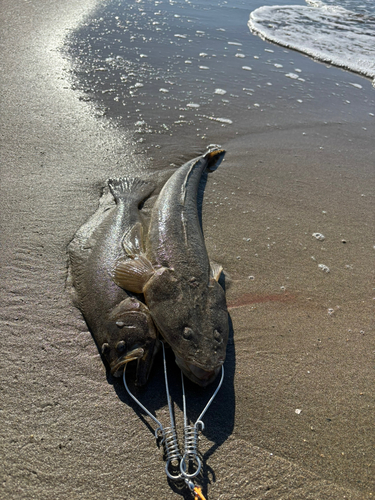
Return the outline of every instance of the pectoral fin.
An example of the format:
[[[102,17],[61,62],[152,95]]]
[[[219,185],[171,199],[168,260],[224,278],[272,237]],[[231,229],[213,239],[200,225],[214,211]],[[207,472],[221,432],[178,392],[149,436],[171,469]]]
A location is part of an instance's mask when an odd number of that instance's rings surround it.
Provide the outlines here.
[[[134,293],[142,293],[144,286],[153,275],[155,271],[150,261],[142,255],[139,255],[134,258],[124,258],[118,260],[113,271],[112,276],[115,283],[122,288]]]
[[[219,281],[222,270],[223,272],[223,267],[220,265],[216,263],[212,262],[210,262],[211,270],[211,274],[213,278],[217,281]]]
[[[137,222],[124,236],[122,241],[122,245],[127,255],[132,258],[139,255],[143,252],[143,227],[141,223]]]

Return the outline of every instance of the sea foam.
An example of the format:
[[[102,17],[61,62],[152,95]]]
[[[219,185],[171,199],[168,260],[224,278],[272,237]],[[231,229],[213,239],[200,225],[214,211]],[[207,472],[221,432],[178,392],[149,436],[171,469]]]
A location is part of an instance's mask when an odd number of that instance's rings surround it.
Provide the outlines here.
[[[301,6],[296,5],[284,6],[267,6],[261,7],[251,12],[248,24],[251,31],[257,34],[262,38],[286,47],[297,50],[321,61],[336,65],[374,79],[372,83],[375,87],[375,9],[373,0],[364,0],[360,2],[353,0],[327,0],[323,2],[318,0],[306,0],[311,5]]]

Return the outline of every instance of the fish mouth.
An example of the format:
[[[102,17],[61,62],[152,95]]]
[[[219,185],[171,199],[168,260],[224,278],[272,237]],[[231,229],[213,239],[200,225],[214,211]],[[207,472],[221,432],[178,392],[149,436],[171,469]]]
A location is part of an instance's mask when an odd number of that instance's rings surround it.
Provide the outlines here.
[[[129,362],[135,360],[139,359],[143,357],[145,352],[143,348],[138,347],[128,352],[119,358],[113,363],[111,365],[111,371],[112,375],[116,376],[120,376],[122,372],[119,372],[120,368],[121,368]]]
[[[205,387],[214,381],[221,369],[222,365],[218,366],[211,370],[207,370],[191,363],[189,363],[176,355],[175,362],[181,370],[185,376],[195,383],[201,386],[201,387]]]

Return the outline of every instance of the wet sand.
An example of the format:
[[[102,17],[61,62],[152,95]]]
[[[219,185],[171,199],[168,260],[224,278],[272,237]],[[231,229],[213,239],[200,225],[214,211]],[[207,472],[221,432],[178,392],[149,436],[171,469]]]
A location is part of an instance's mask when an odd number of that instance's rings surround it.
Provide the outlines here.
[[[256,123],[247,129],[245,115],[236,131],[211,121],[204,140],[196,146],[197,151],[215,138],[227,151],[226,161],[207,181],[203,207],[203,224],[209,255],[225,267],[225,283],[233,331],[229,344],[224,385],[212,409],[205,416],[206,429],[199,446],[206,464],[200,481],[206,498],[361,499],[375,496],[374,469],[374,315],[373,306],[374,184],[373,121],[355,109],[340,121],[323,96],[319,102],[334,119],[328,121],[318,113],[278,114],[277,103],[250,117]],[[97,117],[71,88],[59,49],[66,35],[97,3],[90,0],[53,2],[42,0],[31,3],[5,0],[0,16],[2,29],[1,140],[1,314],[1,498],[23,499],[192,498],[189,493],[169,484],[164,473],[164,464],[151,431],[153,426],[129,400],[120,382],[109,377],[80,313],[73,306],[65,287],[67,263],[66,246],[79,226],[96,210],[102,184],[108,176],[150,171],[149,153],[135,155],[132,135]],[[141,398],[162,419],[168,418],[159,364]],[[154,155],[157,166],[165,156],[187,155],[192,139],[178,132]],[[189,410],[197,417],[208,393],[189,386]],[[178,385],[172,384],[178,421],[181,425],[181,397]],[[322,242],[311,235],[318,231],[326,237]],[[172,379],[178,375],[170,362]],[[324,272],[318,264],[326,265],[331,272]]]

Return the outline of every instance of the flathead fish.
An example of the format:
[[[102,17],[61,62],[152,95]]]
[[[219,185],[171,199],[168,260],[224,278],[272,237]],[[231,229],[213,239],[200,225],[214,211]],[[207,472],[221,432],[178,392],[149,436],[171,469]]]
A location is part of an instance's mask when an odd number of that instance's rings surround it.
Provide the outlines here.
[[[114,273],[114,279],[118,285],[128,290],[144,294],[145,302],[148,306],[158,330],[174,351],[176,362],[186,376],[203,387],[213,381],[224,363],[229,330],[227,309],[224,290],[218,282],[222,267],[210,264],[200,223],[197,204],[198,188],[203,172],[215,170],[226,153],[222,150],[215,150],[188,162],[179,168],[168,180],[163,187],[152,209],[149,227],[145,240],[146,252],[140,252],[136,242],[143,239],[142,224],[135,225],[122,242],[128,257],[118,259]]]
[[[99,208],[89,221],[76,233],[68,248],[70,264],[69,279],[74,296],[74,301],[83,314],[100,352],[109,364],[112,374],[120,375],[121,369],[127,362],[137,359],[136,383],[141,386],[147,382],[152,363],[157,341],[157,334],[148,308],[135,297],[113,282],[112,273],[115,262],[124,254],[122,239],[134,226],[141,223],[138,207],[143,200],[149,196],[154,187],[138,178],[109,179],[107,192],[102,196]],[[139,251],[142,251],[142,242],[136,240],[133,245],[139,245]]]

